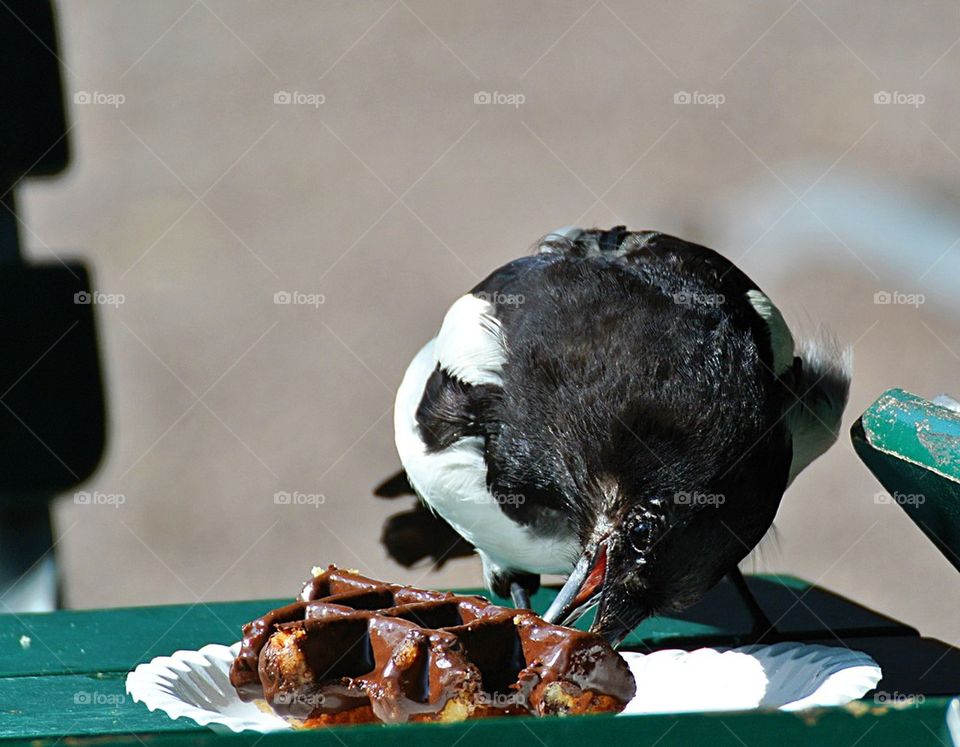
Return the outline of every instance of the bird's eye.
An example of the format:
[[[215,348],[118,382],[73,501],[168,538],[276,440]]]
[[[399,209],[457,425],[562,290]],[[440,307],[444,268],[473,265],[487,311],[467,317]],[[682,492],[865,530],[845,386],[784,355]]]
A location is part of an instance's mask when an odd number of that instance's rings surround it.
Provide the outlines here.
[[[642,519],[633,523],[628,530],[629,540],[636,551],[641,552],[646,551],[649,547],[652,531],[652,526],[650,522]]]

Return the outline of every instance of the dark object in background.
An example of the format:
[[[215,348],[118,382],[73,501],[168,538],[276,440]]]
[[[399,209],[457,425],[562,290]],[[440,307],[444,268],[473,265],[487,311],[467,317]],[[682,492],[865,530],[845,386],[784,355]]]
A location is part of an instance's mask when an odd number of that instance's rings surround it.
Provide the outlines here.
[[[94,324],[93,304],[82,302],[91,298],[86,268],[77,262],[66,265],[0,265],[0,343],[4,352],[0,359],[0,501],[12,496],[18,504],[31,495],[47,495],[74,487],[93,473],[104,448],[104,409]]]
[[[57,594],[48,503],[56,493],[74,487],[92,474],[104,451],[104,400],[94,322],[93,295],[86,268],[77,261],[30,265],[22,262],[14,190],[24,177],[54,175],[66,169],[69,151],[55,20],[51,3],[34,0],[7,0],[0,8],[0,138],[0,396],[0,595],[5,596],[4,607],[40,609],[53,607]],[[25,588],[29,589],[26,600],[11,592]]]
[[[0,78],[0,181],[4,191],[25,176],[54,175],[66,168],[69,158],[66,117],[62,97],[62,85],[54,16],[51,3],[35,0],[6,0],[0,7],[0,68],[4,73]]]

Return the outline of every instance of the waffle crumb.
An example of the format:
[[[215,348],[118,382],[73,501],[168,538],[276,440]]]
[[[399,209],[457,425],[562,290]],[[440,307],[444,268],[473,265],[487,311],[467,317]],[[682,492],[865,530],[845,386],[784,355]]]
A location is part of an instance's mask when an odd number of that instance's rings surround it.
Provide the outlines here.
[[[418,654],[418,648],[414,640],[407,638],[398,646],[393,655],[393,663],[400,669],[407,669],[416,662]]]
[[[471,704],[467,701],[460,698],[451,698],[445,705],[439,716],[439,721],[445,723],[451,723],[466,720],[470,717],[472,710]]]

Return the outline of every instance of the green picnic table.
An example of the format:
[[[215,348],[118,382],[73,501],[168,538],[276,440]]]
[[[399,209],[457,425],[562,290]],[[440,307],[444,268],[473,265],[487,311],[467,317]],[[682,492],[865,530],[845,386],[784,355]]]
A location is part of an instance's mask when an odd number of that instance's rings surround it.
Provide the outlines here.
[[[283,745],[296,744],[366,745],[370,744],[471,745],[507,738],[556,747],[597,737],[631,739],[631,743],[688,744],[694,739],[709,739],[711,744],[752,744],[774,737],[783,744],[806,743],[815,732],[838,744],[905,743],[908,733],[912,744],[950,744],[946,720],[951,697],[960,691],[960,651],[921,636],[913,629],[793,577],[754,576],[747,580],[764,610],[784,638],[855,648],[869,653],[884,669],[878,692],[924,695],[923,702],[903,709],[877,705],[871,695],[853,706],[796,714],[774,712],[704,715],[495,719],[448,725],[350,726],[295,733],[224,735],[185,719],[174,720],[131,700],[124,690],[125,675],[138,664],[180,649],[195,649],[207,643],[232,644],[244,622],[287,600],[268,600],[0,616],[0,743],[28,740],[35,747],[53,746],[69,735],[70,743],[153,744]],[[625,643],[623,648],[641,650],[737,645],[751,629],[751,617],[726,581],[682,617],[649,619]],[[535,597],[535,608],[545,609],[555,592],[547,588]]]
[[[583,744],[596,739],[665,746],[674,744],[749,745],[774,741],[781,745],[820,743],[843,745],[901,744],[960,745],[960,650],[920,635],[915,629],[793,576],[748,576],[747,583],[764,613],[774,623],[778,639],[842,646],[868,653],[884,673],[874,692],[847,706],[790,713],[776,711],[648,716],[486,719],[461,723],[337,727],[308,731],[234,735],[217,732],[186,719],[175,720],[133,701],[125,692],[125,677],[136,665],[181,649],[196,649],[208,643],[230,644],[238,639],[241,625],[289,599],[196,604],[0,616],[0,745],[28,744],[32,747],[64,745],[197,745],[279,747],[305,744],[347,747],[386,744],[465,747],[498,741],[555,747]],[[960,413],[899,390],[885,392],[853,427],[852,436],[859,455],[892,495],[924,496],[924,500],[897,501],[939,547],[947,559],[960,566]],[[669,648],[732,647],[748,641],[754,621],[733,586],[725,580],[698,604],[677,617],[648,619],[621,646],[643,652]],[[545,587],[534,597],[533,606],[543,612],[557,592]]]

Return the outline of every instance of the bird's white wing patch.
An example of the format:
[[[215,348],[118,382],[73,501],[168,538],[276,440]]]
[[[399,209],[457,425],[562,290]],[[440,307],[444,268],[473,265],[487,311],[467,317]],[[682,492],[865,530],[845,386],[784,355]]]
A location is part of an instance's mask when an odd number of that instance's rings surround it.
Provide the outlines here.
[[[504,512],[486,486],[486,466],[483,455],[483,439],[479,437],[464,438],[444,450],[429,453],[420,437],[416,414],[427,381],[437,366],[441,340],[440,336],[423,346],[408,367],[397,394],[394,416],[395,440],[400,458],[412,486],[430,508],[439,514],[499,567],[538,573],[567,573],[580,550],[572,540],[553,540],[535,537],[525,527],[512,521]],[[451,341],[445,351],[449,355],[456,348]],[[448,327],[446,320],[443,327],[449,333],[458,327]]]
[[[456,301],[447,312],[436,340],[436,356],[439,363],[448,373],[466,383],[476,385],[491,384],[499,386],[501,382],[501,371],[506,358],[506,347],[500,322],[494,315],[493,306],[487,301],[471,294],[467,294]]]
[[[765,322],[769,331],[773,356],[774,371],[778,376],[785,372],[792,364],[794,355],[794,341],[791,333],[781,313],[768,296],[758,290],[749,290],[746,295],[750,303]]]

